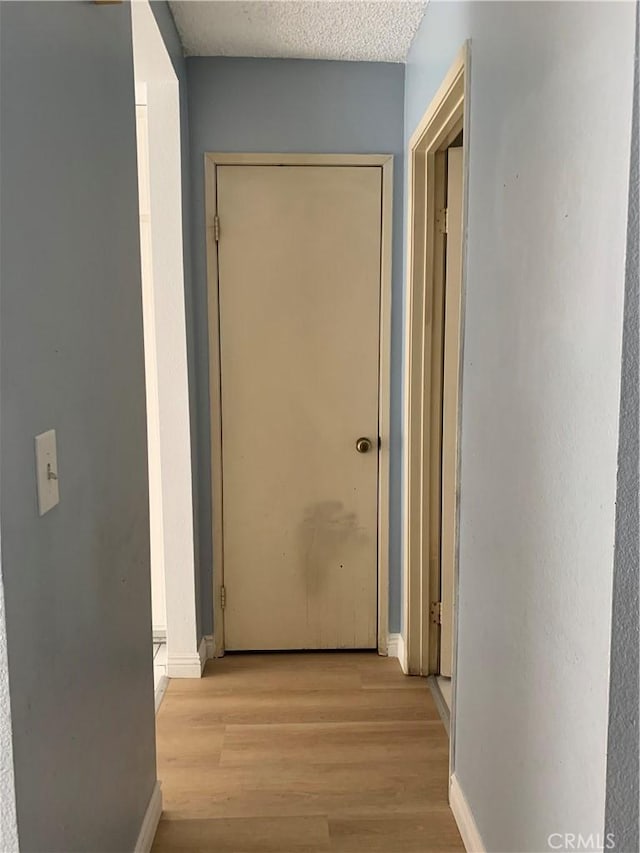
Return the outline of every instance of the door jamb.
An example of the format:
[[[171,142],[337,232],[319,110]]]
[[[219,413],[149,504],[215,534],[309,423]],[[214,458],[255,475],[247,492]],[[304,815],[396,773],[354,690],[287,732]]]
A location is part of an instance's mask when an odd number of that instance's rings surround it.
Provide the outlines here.
[[[466,234],[468,182],[470,45],[468,41],[461,49],[412,136],[408,148],[407,284],[405,372],[405,390],[407,435],[404,463],[404,539],[403,610],[406,652],[405,671],[417,675],[435,674],[438,668],[438,626],[431,621],[430,604],[439,600],[440,581],[442,388],[444,312],[444,236],[439,233],[439,209],[444,207],[445,189],[443,161],[444,151],[463,128],[462,280],[459,340],[460,353],[459,386],[461,390],[466,280]],[[453,623],[452,707],[450,713],[450,767],[454,767],[458,610],[456,606]],[[454,595],[458,598],[459,546],[457,541],[454,574]],[[457,422],[459,448],[462,396],[460,392]],[[460,483],[460,454],[459,450],[456,490]],[[460,529],[456,519],[456,538]]]
[[[155,449],[151,449],[153,466],[160,468],[160,478],[148,481],[159,530],[157,543],[164,567],[167,656],[167,675],[172,678],[200,678],[205,660],[205,642],[198,634],[194,544],[193,486],[189,408],[189,379],[184,287],[181,154],[180,92],[177,77],[149,2],[130,3],[133,50],[133,68],[138,97],[147,105],[147,153],[150,188],[150,201],[145,213],[150,215],[151,239],[151,287],[142,304],[145,333],[145,371],[152,369],[156,374],[158,390],[156,426],[159,430]],[[148,326],[150,322],[155,344],[149,348]]]
[[[379,654],[388,655],[389,547],[390,393],[392,244],[393,183],[393,155],[384,154],[224,153],[206,152],[205,156],[205,214],[208,304],[210,419],[212,498],[214,633],[214,658],[224,655],[224,611],[222,605],[222,589],[224,582],[223,540],[222,423],[220,376],[220,342],[218,280],[216,166],[223,165],[376,166],[381,168],[382,193],[381,210],[381,230],[378,429],[379,433],[377,549],[378,561],[378,611],[377,644]]]

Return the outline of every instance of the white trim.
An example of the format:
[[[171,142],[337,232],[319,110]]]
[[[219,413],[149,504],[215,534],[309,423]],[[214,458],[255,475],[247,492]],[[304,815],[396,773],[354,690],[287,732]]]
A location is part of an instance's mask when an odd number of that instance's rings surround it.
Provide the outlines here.
[[[381,159],[382,173],[381,261],[380,279],[379,360],[379,400],[378,423],[379,445],[378,474],[378,517],[377,521],[378,539],[378,618],[377,633],[379,654],[387,655],[389,594],[390,476],[391,367],[391,325],[393,214],[393,156]]]
[[[382,190],[379,357],[379,402],[378,427],[380,440],[378,486],[378,603],[377,644],[379,654],[386,655],[385,639],[388,631],[389,571],[389,543],[390,390],[393,197],[393,155],[385,154],[231,153],[205,152],[205,200],[209,351],[209,382],[212,500],[212,524],[214,548],[213,592],[214,602],[214,658],[224,655],[224,614],[221,604],[221,587],[224,582],[222,519],[223,502],[222,485],[221,400],[219,346],[218,268],[215,219],[217,214],[216,170],[217,165],[269,165],[380,166],[382,174]]]
[[[169,653],[167,661],[167,676],[170,678],[200,678],[207,660],[210,656],[208,652],[210,638],[203,636],[200,641],[197,654],[188,655],[172,655]]]
[[[133,45],[134,76],[139,96],[146,90],[148,135],[145,151],[148,156],[150,192],[141,194],[141,213],[149,218],[149,252],[144,252],[153,275],[146,277],[151,286],[143,288],[143,316],[145,331],[145,371],[147,392],[155,382],[157,397],[153,404],[157,411],[147,413],[149,423],[153,425],[155,468],[158,477],[150,489],[155,521],[151,536],[156,553],[161,555],[164,568],[164,618],[155,615],[156,628],[166,626],[169,650],[168,673],[170,677],[200,677],[199,666],[194,559],[193,481],[189,412],[189,383],[186,334],[182,205],[182,177],[180,147],[180,94],[178,80],[148,0],[130,4]]]
[[[394,657],[398,659],[404,673],[407,674],[406,658],[404,636],[400,633],[393,633],[388,635],[387,652],[389,657]]]
[[[147,85],[145,81],[135,81],[134,85],[135,87],[135,102],[136,106],[147,106],[148,100],[147,89]]]
[[[215,637],[212,633],[212,635],[205,635],[204,639],[206,646],[206,660],[210,660],[216,657],[216,652]]]
[[[404,550],[403,557],[403,619],[408,667],[412,674],[427,675],[437,671],[437,629],[429,619],[430,602],[438,600],[439,580],[439,559],[441,523],[440,498],[435,492],[440,475],[441,376],[442,367],[438,360],[441,349],[444,294],[442,276],[444,240],[436,229],[436,215],[444,190],[444,174],[441,156],[453,134],[463,127],[468,107],[468,46],[467,42],[460,51],[446,77],[411,137],[407,154],[407,242],[404,374],[406,436],[403,461]],[[468,139],[466,126],[463,141],[465,172],[465,200]],[[465,264],[463,256],[463,294]],[[463,215],[466,223],[466,200]]]
[[[393,163],[393,154],[348,154],[288,153],[251,153],[229,152],[205,152],[205,161],[209,161],[214,165],[278,165],[289,166],[294,165],[303,166],[307,165],[314,166],[383,166]]]
[[[455,773],[450,777],[449,802],[467,853],[485,853],[485,847],[479,832],[472,812],[456,777]]]
[[[400,633],[393,633],[388,635],[387,646],[387,653],[389,657],[398,658],[398,649],[399,643],[402,639]]]
[[[146,810],[137,841],[134,849],[134,853],[150,853],[162,812],[162,796],[160,784],[157,780]]]
[[[181,655],[169,656],[167,662],[167,676],[170,678],[200,678],[202,673],[202,662],[199,654]]]
[[[198,653],[200,664],[200,674],[202,674],[205,665],[208,658],[208,647],[207,638],[203,636],[201,639],[198,649]]]

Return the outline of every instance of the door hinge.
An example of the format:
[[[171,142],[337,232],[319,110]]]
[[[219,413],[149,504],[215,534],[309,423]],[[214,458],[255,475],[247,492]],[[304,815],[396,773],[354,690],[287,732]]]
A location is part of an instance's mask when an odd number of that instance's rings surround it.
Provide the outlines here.
[[[217,243],[220,238],[220,223],[219,216],[216,214],[214,217],[213,225],[214,231],[214,238]]]
[[[220,599],[221,609],[225,610],[226,602],[226,590],[224,585],[223,584],[220,588]]]
[[[443,208],[437,211],[437,222],[438,232],[442,234],[448,234],[448,208]]]
[[[438,601],[436,602],[432,602],[430,606],[430,614],[431,622],[435,624],[441,624],[442,620],[442,602]]]

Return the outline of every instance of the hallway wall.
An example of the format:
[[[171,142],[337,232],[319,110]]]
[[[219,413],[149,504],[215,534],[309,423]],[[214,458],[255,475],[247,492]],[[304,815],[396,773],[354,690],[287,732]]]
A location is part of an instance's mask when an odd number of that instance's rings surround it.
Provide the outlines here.
[[[406,142],[428,105],[462,44],[471,37],[470,126],[464,129],[470,148],[469,202],[461,453],[459,628],[455,771],[488,850],[543,850],[550,832],[604,833],[610,637],[621,347],[634,40],[634,5],[609,3],[450,3],[431,0],[411,51],[406,72]]]
[[[18,826],[21,851],[133,850],[155,780],[154,709],[152,663],[145,407],[133,69],[129,6],[70,2],[1,2],[0,7],[0,172],[1,198],[0,335],[1,384],[0,511]],[[61,503],[42,518],[37,514],[33,436],[49,428],[56,428]]]
[[[201,595],[204,633],[212,629],[211,487],[210,482],[207,297],[204,214],[204,153],[208,151],[387,153],[395,154],[393,248],[392,367],[390,591],[390,632],[400,630],[400,446],[402,241],[403,107],[404,66],[398,64],[192,57],[187,59],[191,148],[193,261],[196,347],[198,358],[198,431],[199,437]]]

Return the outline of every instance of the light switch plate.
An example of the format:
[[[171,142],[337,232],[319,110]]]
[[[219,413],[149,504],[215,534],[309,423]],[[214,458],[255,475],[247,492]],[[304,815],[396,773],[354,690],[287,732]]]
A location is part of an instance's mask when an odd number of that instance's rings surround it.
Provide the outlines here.
[[[59,489],[56,438],[55,430],[50,430],[35,437],[36,471],[39,516],[43,515],[59,503]]]

